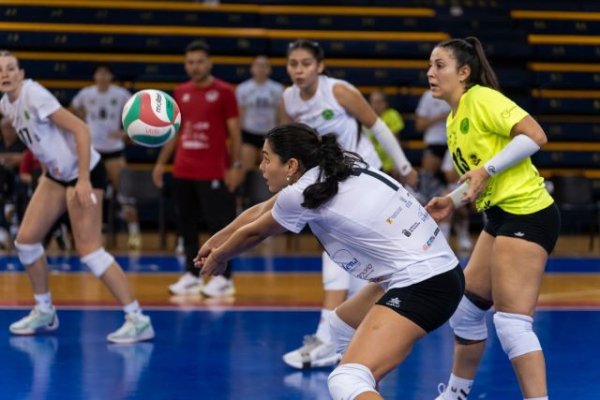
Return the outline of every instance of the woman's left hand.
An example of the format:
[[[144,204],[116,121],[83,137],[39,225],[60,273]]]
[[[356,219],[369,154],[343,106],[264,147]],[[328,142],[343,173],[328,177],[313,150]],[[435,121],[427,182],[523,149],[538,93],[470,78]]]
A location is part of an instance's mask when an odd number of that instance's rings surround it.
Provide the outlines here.
[[[97,198],[93,191],[91,183],[89,179],[78,179],[78,180],[75,186],[75,192],[78,200],[83,207],[89,207],[97,204],[98,202]]]
[[[467,191],[464,197],[465,202],[474,202],[484,190],[490,177],[485,168],[480,168],[475,170],[469,171],[460,177],[459,183],[469,180],[469,186]]]
[[[227,266],[227,262],[221,262],[216,260],[212,251],[207,257],[200,258],[195,260],[195,266],[201,269],[201,274],[214,276],[221,275],[225,272]]]

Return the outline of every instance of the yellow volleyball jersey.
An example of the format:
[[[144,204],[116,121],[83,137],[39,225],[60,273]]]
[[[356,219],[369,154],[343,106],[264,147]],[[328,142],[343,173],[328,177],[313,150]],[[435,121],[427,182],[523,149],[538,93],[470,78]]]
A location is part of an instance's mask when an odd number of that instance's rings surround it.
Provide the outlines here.
[[[447,129],[448,147],[451,152],[454,166],[461,175],[472,169],[480,168],[511,141],[510,131],[514,126],[529,114],[498,91],[475,84],[461,98],[455,115],[450,114],[447,119]],[[476,202],[477,211],[483,211],[496,205],[508,213],[520,215],[533,213],[549,206],[554,201],[545,188],[543,179],[528,157],[519,163],[491,177],[486,187]]]

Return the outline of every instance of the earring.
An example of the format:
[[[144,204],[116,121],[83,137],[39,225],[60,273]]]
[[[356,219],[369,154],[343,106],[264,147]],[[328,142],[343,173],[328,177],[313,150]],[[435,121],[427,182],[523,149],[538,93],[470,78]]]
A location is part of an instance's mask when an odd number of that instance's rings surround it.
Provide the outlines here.
[[[292,178],[288,175],[287,177],[286,175],[286,180],[288,183],[289,185],[290,181],[290,178]]]

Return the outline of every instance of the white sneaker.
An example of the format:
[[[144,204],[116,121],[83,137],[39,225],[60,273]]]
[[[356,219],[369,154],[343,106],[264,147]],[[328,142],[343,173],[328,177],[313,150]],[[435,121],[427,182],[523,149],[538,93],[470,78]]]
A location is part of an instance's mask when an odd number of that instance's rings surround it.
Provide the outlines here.
[[[445,384],[441,383],[438,386],[438,391],[439,395],[434,400],[466,400],[468,395],[462,390],[458,390],[454,387],[451,387],[449,391]]]
[[[445,396],[444,395],[446,387],[445,384],[441,383],[439,384],[438,385],[438,391],[439,395],[433,400],[446,400]]]
[[[183,295],[200,294],[202,287],[202,280],[199,278],[188,272],[187,272],[181,276],[177,282],[169,286],[169,290],[172,294],[179,295]]]
[[[215,298],[224,297],[229,297],[234,296],[235,292],[235,287],[232,280],[228,279],[223,276],[215,276],[206,284],[202,290],[202,294],[206,296]]]
[[[55,331],[59,326],[59,322],[56,314],[56,310],[53,306],[49,312],[42,312],[36,305],[27,316],[11,324],[9,328],[10,332],[16,335],[32,335],[37,333]]]
[[[125,323],[117,330],[107,336],[107,340],[114,343],[127,344],[139,342],[152,339],[155,335],[150,319],[148,316],[141,314],[126,314],[125,319]]]
[[[297,349],[283,355],[283,361],[291,367],[299,369],[306,369],[333,366],[337,364],[341,359],[341,355],[335,352],[335,344],[327,342],[324,342],[315,335],[305,335],[303,342],[303,346]]]

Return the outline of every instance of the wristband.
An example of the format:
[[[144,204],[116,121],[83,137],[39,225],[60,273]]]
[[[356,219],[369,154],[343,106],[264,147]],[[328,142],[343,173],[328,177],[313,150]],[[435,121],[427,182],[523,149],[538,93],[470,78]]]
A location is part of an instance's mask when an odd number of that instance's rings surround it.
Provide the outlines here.
[[[468,190],[469,182],[465,181],[458,187],[454,190],[445,196],[450,198],[455,208],[456,209],[466,204],[464,198]]]

